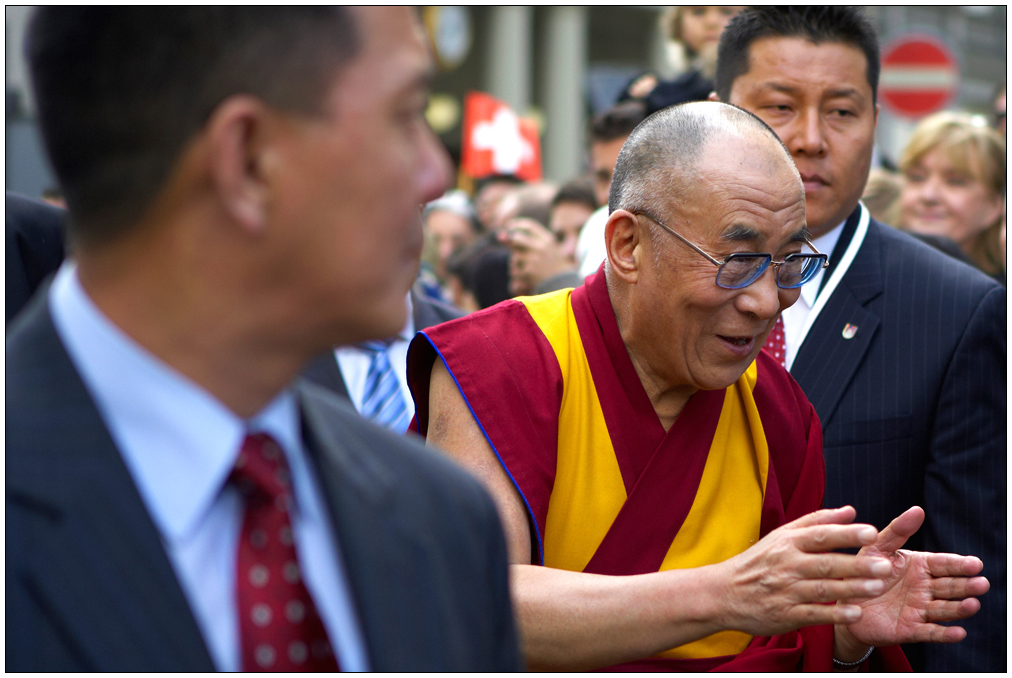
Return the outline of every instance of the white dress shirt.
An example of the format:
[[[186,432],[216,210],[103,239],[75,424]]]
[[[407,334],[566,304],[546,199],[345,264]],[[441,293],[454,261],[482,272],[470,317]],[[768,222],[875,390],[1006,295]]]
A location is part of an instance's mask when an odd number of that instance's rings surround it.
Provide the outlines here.
[[[205,390],[154,356],[124,333],[97,308],[80,285],[74,263],[63,264],[50,289],[48,301],[56,330],[109,430],[154,523],[216,667],[220,671],[241,671],[241,652],[235,588],[237,546],[245,511],[238,491],[226,482],[247,433],[266,432],[273,436],[284,451],[291,471],[296,508],[291,513],[296,549],[305,583],[316,605],[343,670],[368,671],[365,649],[333,530],[320,489],[307,460],[300,431],[298,406],[294,394],[286,389],[253,418],[245,422]]]
[[[801,293],[797,302],[782,313],[785,338],[785,359],[787,365],[791,365],[800,347],[802,339],[801,334],[809,314],[814,307],[826,269],[821,269],[813,279],[801,287]],[[841,234],[845,222],[841,222],[838,226],[812,241],[816,249],[830,257]]]
[[[361,412],[367,375],[372,360],[373,352],[352,345],[335,348],[335,356],[341,370],[350,399],[356,410]],[[414,402],[407,384],[406,369],[406,358],[409,345],[415,333],[413,318],[413,307],[409,293],[406,299],[407,309],[407,320],[405,326],[388,348],[388,356],[399,383],[407,408],[409,418],[415,414]]]
[[[595,273],[608,256],[605,244],[605,229],[610,213],[607,205],[606,205],[593,212],[583,226],[578,239],[576,251],[576,256],[579,262],[579,273],[582,278]]]

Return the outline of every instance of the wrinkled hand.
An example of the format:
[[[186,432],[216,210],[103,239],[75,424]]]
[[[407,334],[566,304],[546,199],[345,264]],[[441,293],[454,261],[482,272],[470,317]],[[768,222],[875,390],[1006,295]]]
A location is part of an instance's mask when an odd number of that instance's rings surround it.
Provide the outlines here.
[[[775,530],[744,552],[722,563],[719,575],[723,583],[722,608],[719,612],[722,626],[764,636],[774,635],[811,625],[854,622],[861,616],[861,609],[857,604],[836,602],[883,591],[881,579],[891,572],[889,560],[869,554],[855,555],[831,552],[836,549],[866,546],[876,542],[878,531],[870,525],[850,524],[856,511],[850,506],[813,512]]]
[[[556,275],[568,271],[575,270],[575,263],[563,254],[562,249],[554,234],[535,220],[519,218],[511,221],[506,229],[499,233],[499,240],[510,248],[510,292],[514,295],[530,294],[543,282]]]
[[[858,597],[842,600],[845,604],[861,606],[862,614],[859,621],[836,627],[838,654],[863,655],[861,648],[916,642],[952,643],[961,641],[967,635],[963,627],[943,626],[937,622],[953,621],[973,616],[981,606],[973,596],[983,595],[990,588],[987,578],[976,576],[983,568],[982,562],[977,557],[909,551],[900,548],[919,529],[924,519],[923,508],[912,507],[894,520],[880,534],[875,542],[862,548],[858,555],[890,559],[891,571],[883,581],[885,586],[883,592],[873,597]]]

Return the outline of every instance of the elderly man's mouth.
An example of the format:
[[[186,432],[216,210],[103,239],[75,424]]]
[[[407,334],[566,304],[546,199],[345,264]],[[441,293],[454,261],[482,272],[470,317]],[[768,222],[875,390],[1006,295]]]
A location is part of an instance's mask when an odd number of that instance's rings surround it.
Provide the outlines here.
[[[733,353],[744,357],[750,354],[754,347],[755,338],[752,336],[743,336],[739,337],[718,335],[726,347]]]

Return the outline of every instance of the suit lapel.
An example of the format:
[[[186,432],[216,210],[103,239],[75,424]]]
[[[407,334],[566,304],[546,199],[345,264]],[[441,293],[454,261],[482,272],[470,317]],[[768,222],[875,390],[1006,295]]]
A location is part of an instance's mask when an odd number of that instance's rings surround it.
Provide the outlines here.
[[[384,671],[395,667],[437,665],[439,644],[427,635],[424,620],[402,614],[405,608],[438,610],[441,604],[431,586],[432,573],[424,571],[425,535],[415,535],[392,519],[392,509],[396,500],[397,477],[374,452],[382,432],[367,439],[361,435],[367,424],[346,404],[302,381],[298,386],[303,417],[303,436],[310,458],[318,471],[340,545],[341,555],[363,633],[372,671]]]
[[[840,283],[808,332],[790,371],[819,414],[823,429],[828,425],[842,397],[864,357],[881,322],[880,318],[866,308],[867,304],[881,293],[883,287],[878,229],[883,226],[871,220],[864,242]]]
[[[198,628],[164,550],[157,531],[102,420],[56,334],[44,303],[37,305],[24,346],[32,347],[19,355],[19,364],[37,378],[37,388],[8,409],[8,415],[51,419],[50,425],[33,428],[33,440],[7,440],[24,453],[7,458],[7,501],[37,518],[32,562],[23,575],[34,598],[80,654],[83,664],[102,671],[135,670],[209,671],[214,668]]]
[[[417,294],[413,288],[410,293],[411,297],[413,322],[415,333],[429,327],[439,324],[443,321],[436,313],[421,295]]]
[[[410,293],[412,302],[414,329],[417,332],[463,316],[463,312],[450,305],[430,300],[417,292],[413,288]]]
[[[325,387],[345,398],[350,398],[344,378],[333,350],[327,350],[316,357],[303,369],[302,376],[313,382]]]

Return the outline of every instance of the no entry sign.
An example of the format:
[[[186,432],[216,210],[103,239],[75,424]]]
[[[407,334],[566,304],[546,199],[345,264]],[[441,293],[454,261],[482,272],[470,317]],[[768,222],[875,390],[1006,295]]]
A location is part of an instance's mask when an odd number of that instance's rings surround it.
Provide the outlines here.
[[[885,105],[895,113],[907,117],[919,117],[939,110],[949,102],[957,90],[959,71],[954,57],[945,44],[932,36],[920,34],[908,34],[892,42],[883,52],[879,91],[880,98]]]

